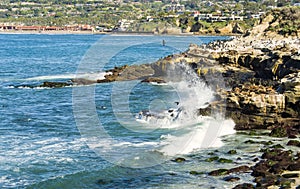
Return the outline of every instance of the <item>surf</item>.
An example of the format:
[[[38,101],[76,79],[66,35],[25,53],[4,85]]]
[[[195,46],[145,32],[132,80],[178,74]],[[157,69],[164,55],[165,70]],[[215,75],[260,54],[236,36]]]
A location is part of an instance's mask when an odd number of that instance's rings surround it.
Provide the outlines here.
[[[174,99],[170,98],[168,103],[160,99],[155,99],[150,102],[147,109],[141,110],[135,114],[136,125],[133,127],[139,127],[149,129],[161,130],[161,134],[158,145],[152,146],[157,151],[167,156],[172,157],[178,155],[186,155],[202,149],[213,148],[219,148],[223,146],[222,137],[227,135],[231,135],[235,133],[234,127],[235,125],[233,121],[225,118],[223,112],[216,112],[211,116],[198,116],[199,108],[207,107],[207,104],[215,99],[213,89],[205,81],[201,80],[192,68],[185,64],[178,64],[174,70],[169,72],[169,75],[165,79],[169,81],[162,86],[155,85],[153,86],[177,94],[178,99]],[[172,106],[167,107],[167,104],[172,104]],[[174,81],[175,77],[179,80]],[[147,85],[153,85],[150,83]]]
[[[75,79],[84,79],[94,81],[101,80],[105,79],[105,76],[113,73],[109,72],[92,72],[90,73],[83,73],[71,74],[73,73],[67,74],[49,75],[40,76],[32,77],[24,79],[24,81],[40,81],[49,80],[53,80],[70,79],[68,80]]]

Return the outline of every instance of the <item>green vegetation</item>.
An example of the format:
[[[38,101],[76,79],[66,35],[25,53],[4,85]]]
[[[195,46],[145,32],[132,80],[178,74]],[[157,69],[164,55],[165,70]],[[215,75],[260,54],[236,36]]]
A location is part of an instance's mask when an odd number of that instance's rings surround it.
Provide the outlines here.
[[[268,29],[270,31],[276,32],[283,35],[292,35],[297,33],[297,30],[300,30],[300,7],[288,7],[290,8],[278,9],[274,10],[273,13],[274,18],[271,25]]]
[[[117,28],[120,20],[127,20],[132,21],[126,29],[128,31],[136,30],[143,31],[152,31],[156,28],[159,28],[164,26],[179,27],[184,30],[190,28],[201,28],[209,31],[213,31],[224,27],[230,23],[238,22],[243,29],[249,29],[256,23],[260,15],[269,9],[275,7],[288,6],[292,4],[290,1],[278,0],[263,0],[251,1],[247,0],[243,1],[223,1],[219,0],[205,1],[195,1],[189,0],[185,1],[159,0],[118,0],[47,0],[0,0],[0,24],[7,23],[18,25],[35,25],[58,26],[77,25],[81,24],[95,26],[100,26],[109,29]],[[218,15],[222,17],[228,17],[235,16],[244,17],[243,21],[238,20],[232,21],[222,21],[212,22],[208,20],[196,20],[195,13]],[[299,20],[295,19],[288,23],[281,23],[273,28],[268,29],[278,31],[281,27],[280,33],[293,33],[299,24]],[[300,0],[294,0],[293,3],[299,3]]]

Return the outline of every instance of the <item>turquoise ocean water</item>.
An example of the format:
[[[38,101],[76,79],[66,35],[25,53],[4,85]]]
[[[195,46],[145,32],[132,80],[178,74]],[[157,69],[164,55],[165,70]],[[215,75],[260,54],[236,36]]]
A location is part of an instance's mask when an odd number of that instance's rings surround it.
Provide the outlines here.
[[[225,145],[219,145],[218,148],[198,149],[199,141],[192,141],[185,144],[180,153],[173,153],[170,144],[179,144],[188,140],[188,134],[204,125],[205,121],[194,123],[188,126],[181,122],[179,126],[159,127],[155,129],[144,128],[142,123],[138,132],[123,126],[117,116],[118,108],[111,99],[113,94],[116,99],[128,99],[130,112],[134,115],[140,111],[156,105],[155,99],[165,102],[163,108],[169,108],[173,106],[175,101],[181,100],[173,86],[161,86],[137,83],[132,81],[117,84],[113,83],[98,84],[94,87],[94,96],[95,110],[106,133],[113,138],[115,143],[111,143],[103,138],[96,143],[100,146],[93,149],[76,123],[74,116],[74,89],[70,87],[54,89],[20,87],[24,85],[36,86],[45,81],[66,81],[75,77],[75,73],[85,71],[77,68],[84,64],[89,72],[99,71],[117,66],[147,63],[154,62],[160,58],[185,50],[191,42],[198,44],[207,43],[213,40],[224,39],[226,37],[154,36],[116,36],[88,35],[19,35],[1,34],[0,39],[0,135],[0,188],[229,188],[237,184],[227,183],[220,178],[210,177],[206,173],[214,169],[246,163],[250,161],[253,155],[251,146],[240,145],[244,137],[230,136],[222,138]],[[205,162],[206,158],[210,157],[209,152],[213,152],[220,157],[227,157],[226,152],[233,148],[241,149],[237,155],[229,157],[235,160],[233,164],[224,165],[217,162]],[[203,92],[186,99],[195,98],[203,99],[203,103],[211,99],[207,97],[209,90],[202,86]],[[124,91],[118,89],[127,85],[132,87],[129,97],[124,97]],[[158,162],[147,166],[149,152]],[[145,168],[140,164],[137,169],[134,165],[139,158],[144,158]],[[183,156],[187,161],[183,163],[177,163],[171,160]],[[144,156],[131,158],[137,149],[143,152]],[[125,163],[125,166],[115,165],[114,157]],[[190,171],[204,172],[199,175],[191,175]],[[249,180],[249,176],[245,174],[240,182]],[[166,46],[161,45],[162,40],[166,40]],[[242,157],[239,162],[235,161],[237,157]],[[86,89],[80,86],[75,89]],[[86,109],[82,108],[83,115]],[[90,126],[88,121],[86,127]]]

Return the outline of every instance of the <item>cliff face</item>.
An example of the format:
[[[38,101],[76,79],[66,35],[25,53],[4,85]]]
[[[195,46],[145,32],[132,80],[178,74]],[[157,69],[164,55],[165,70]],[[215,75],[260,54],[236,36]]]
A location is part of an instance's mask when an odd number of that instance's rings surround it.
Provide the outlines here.
[[[188,51],[184,53],[167,57],[151,66],[155,71],[155,75],[162,77],[172,65],[181,62],[187,63],[207,82],[216,89],[216,102],[213,102],[208,108],[200,110],[199,113],[205,115],[226,103],[226,115],[234,120],[236,124],[236,129],[251,129],[255,128],[264,129],[272,128],[276,126],[293,126],[300,125],[300,41],[298,37],[299,31],[287,33],[283,33],[282,27],[272,31],[269,29],[277,26],[286,26],[289,22],[288,18],[298,18],[300,8],[287,8],[285,9],[277,9],[267,14],[253,30],[247,32],[247,35],[236,38],[230,41],[219,41],[201,46],[191,45]],[[231,88],[231,90],[220,89],[216,82],[211,80],[214,75],[222,75],[226,86]],[[299,18],[291,22],[298,25],[292,27],[299,29]],[[296,13],[292,16],[290,13]]]

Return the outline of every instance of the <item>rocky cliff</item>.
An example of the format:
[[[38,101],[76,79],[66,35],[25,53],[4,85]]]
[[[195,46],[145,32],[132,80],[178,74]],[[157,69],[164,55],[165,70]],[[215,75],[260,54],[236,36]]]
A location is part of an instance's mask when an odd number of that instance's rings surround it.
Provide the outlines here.
[[[211,104],[206,110],[200,110],[199,113],[206,115],[214,109],[226,105],[226,115],[234,120],[236,124],[236,129],[267,129],[279,126],[293,127],[300,124],[300,49],[299,30],[300,8],[287,8],[283,9],[277,9],[267,14],[253,30],[247,32],[247,34],[229,41],[218,41],[202,46],[193,45],[184,53],[167,57],[152,65],[153,70],[155,70],[155,76],[163,78],[175,63],[187,63],[208,83],[216,90],[216,101]],[[226,89],[219,86],[219,81],[215,81],[211,79],[220,74],[222,75]],[[292,22],[292,27],[297,29],[287,33],[277,26],[291,26]],[[285,20],[292,17],[294,21]],[[229,86],[231,90],[226,90]]]

